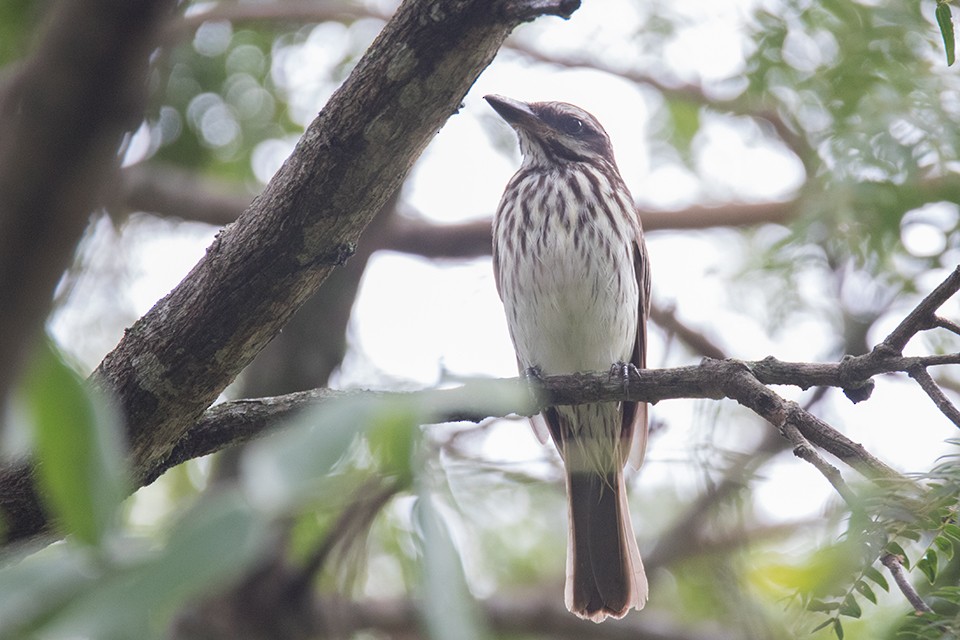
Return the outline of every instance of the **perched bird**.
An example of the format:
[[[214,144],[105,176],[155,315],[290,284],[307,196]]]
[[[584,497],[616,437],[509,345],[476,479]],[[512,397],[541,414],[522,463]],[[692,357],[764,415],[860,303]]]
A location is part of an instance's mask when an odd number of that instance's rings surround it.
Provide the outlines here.
[[[528,103],[490,94],[484,98],[517,133],[523,158],[521,167],[507,185],[493,221],[493,261],[496,279],[521,372],[533,376],[614,369],[620,375],[628,375],[628,366],[644,368],[650,295],[649,263],[641,225],[632,197],[619,174],[608,134],[589,112],[561,101]],[[639,465],[647,439],[646,403],[622,402],[553,407],[542,413],[550,434],[564,462],[569,505],[569,526],[565,596],[566,607],[576,615],[596,622],[624,616],[630,608],[642,609],[648,596],[648,586],[631,524],[622,471],[633,447]]]

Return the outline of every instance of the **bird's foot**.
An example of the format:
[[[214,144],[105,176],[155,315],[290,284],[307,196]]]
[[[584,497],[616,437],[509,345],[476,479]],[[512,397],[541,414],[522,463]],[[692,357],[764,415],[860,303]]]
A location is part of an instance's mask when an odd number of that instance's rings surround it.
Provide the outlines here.
[[[629,390],[630,376],[634,375],[639,378],[640,374],[639,370],[633,363],[623,362],[615,362],[611,367],[609,371],[609,379],[620,378],[622,385],[622,389],[625,395]]]
[[[526,379],[528,383],[543,383],[544,378],[541,367],[536,365],[525,368],[521,375]]]

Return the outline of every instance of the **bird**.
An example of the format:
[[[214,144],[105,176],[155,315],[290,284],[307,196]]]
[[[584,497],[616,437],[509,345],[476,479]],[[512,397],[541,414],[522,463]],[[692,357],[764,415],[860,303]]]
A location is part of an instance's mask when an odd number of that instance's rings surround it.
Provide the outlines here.
[[[593,114],[566,102],[525,102],[497,95],[483,97],[517,135],[522,156],[521,167],[507,184],[493,220],[493,264],[497,289],[502,301],[520,372],[529,378],[607,369],[626,378],[632,369],[646,366],[647,321],[650,305],[650,268],[641,222],[632,197],[618,170],[609,136]],[[645,452],[648,433],[647,404],[639,402],[608,402],[548,408],[540,414],[563,462],[568,500],[568,536],[564,600],[571,613],[594,622],[624,617],[630,609],[643,609],[648,597],[648,585],[630,517],[623,471],[628,458],[638,466]]]

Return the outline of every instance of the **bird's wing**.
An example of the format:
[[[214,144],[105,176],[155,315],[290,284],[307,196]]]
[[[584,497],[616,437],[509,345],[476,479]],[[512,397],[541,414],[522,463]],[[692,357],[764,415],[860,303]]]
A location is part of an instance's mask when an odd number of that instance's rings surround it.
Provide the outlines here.
[[[639,287],[638,324],[637,337],[630,362],[639,369],[646,368],[647,320],[649,315],[651,282],[648,255],[642,232],[638,226],[638,235],[633,247],[635,272]],[[638,470],[644,459],[648,437],[648,403],[623,403],[623,419],[621,437],[628,440],[626,449],[631,467]]]

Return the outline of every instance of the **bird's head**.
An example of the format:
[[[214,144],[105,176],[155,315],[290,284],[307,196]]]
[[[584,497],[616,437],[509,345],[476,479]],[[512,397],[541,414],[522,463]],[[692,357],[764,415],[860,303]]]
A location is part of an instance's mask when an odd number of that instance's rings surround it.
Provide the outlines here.
[[[593,115],[577,106],[562,102],[541,102],[527,103],[497,95],[488,95],[483,97],[497,112],[517,132],[525,166],[552,166],[572,162],[588,162],[595,163],[602,160],[615,167],[612,145],[606,132]]]

